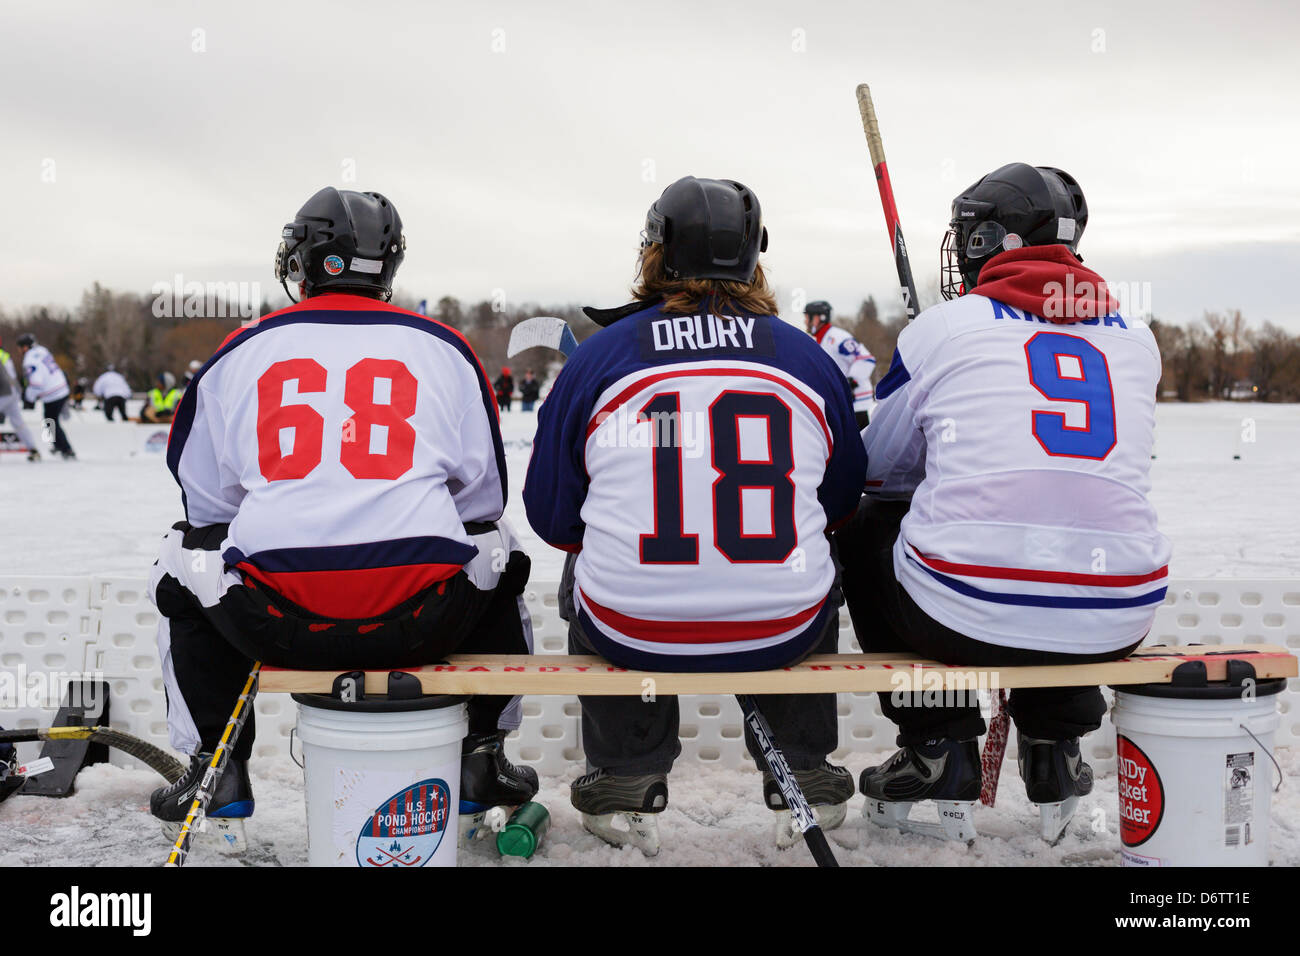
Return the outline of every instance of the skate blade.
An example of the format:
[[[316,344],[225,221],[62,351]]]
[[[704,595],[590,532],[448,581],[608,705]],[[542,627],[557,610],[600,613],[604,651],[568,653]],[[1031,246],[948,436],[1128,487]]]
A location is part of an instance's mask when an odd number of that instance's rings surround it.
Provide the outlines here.
[[[463,842],[485,839],[503,830],[514,808],[503,806],[495,806],[488,809],[459,814],[458,820],[460,840]]]
[[[776,810],[775,841],[778,849],[787,849],[803,840],[803,831],[796,828],[790,809]],[[821,830],[828,831],[836,829],[844,823],[847,813],[847,802],[833,805],[813,806],[814,815]]]
[[[656,856],[660,849],[660,839],[657,826],[656,815],[628,811],[600,815],[582,814],[583,827],[594,835],[613,846],[619,847],[631,845],[636,847],[647,857]]]
[[[199,845],[227,856],[240,856],[247,852],[249,846],[245,826],[245,818],[221,818],[205,817],[192,829],[191,850]],[[163,834],[174,844],[179,837],[182,827],[181,823],[163,822],[162,827]]]
[[[1054,846],[1062,839],[1078,805],[1079,799],[1076,795],[1060,802],[1042,804],[1038,805],[1040,813],[1040,834],[1043,840]]]
[[[867,797],[863,812],[865,817],[872,823],[878,826],[958,842],[972,843],[977,835],[973,817],[974,801],[931,801],[938,812],[938,822],[916,821],[908,818],[915,802],[892,802]]]

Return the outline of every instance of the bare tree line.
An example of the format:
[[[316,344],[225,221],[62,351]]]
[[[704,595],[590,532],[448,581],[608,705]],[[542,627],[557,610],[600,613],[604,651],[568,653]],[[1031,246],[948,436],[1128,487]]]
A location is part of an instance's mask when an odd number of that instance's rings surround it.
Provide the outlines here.
[[[1185,326],[1155,319],[1148,321],[1160,351],[1163,371],[1158,396],[1162,400],[1192,401],[1234,399],[1279,402],[1300,402],[1300,337],[1268,321],[1257,327],[1251,325],[1239,310],[1228,313],[1206,312],[1202,318]],[[864,300],[853,318],[837,317],[836,322],[849,329],[878,359],[876,379],[884,376],[900,333],[906,324],[906,315],[900,310],[887,320],[881,318],[874,298]]]
[[[239,318],[215,317],[157,318],[152,295],[113,291],[96,284],[84,292],[77,308],[31,307],[15,310],[0,309],[0,343],[12,351],[16,335],[28,330],[53,351],[70,378],[93,378],[113,363],[137,390],[150,388],[161,372],[170,371],[180,380],[191,359],[206,360],[241,323]],[[1239,310],[1228,313],[1208,312],[1200,319],[1185,326],[1152,318],[1149,322],[1161,354],[1163,369],[1159,397],[1164,400],[1192,401],[1236,398],[1263,401],[1300,401],[1300,337],[1270,322],[1253,327]],[[460,331],[474,348],[491,379],[507,364],[517,372],[530,367],[545,382],[557,356],[536,350],[508,360],[506,350],[511,328],[523,319],[542,313],[566,318],[580,341],[598,329],[575,304],[542,306],[531,303],[512,304],[489,300],[467,303],[445,295],[427,306],[428,315]],[[885,317],[873,297],[867,297],[852,316],[840,315],[834,318],[878,357],[876,379],[884,375],[907,317],[899,307]],[[408,294],[398,293],[393,304],[416,312],[420,301]],[[229,314],[219,303],[212,311],[216,317]],[[262,303],[260,315],[272,311],[270,304]]]

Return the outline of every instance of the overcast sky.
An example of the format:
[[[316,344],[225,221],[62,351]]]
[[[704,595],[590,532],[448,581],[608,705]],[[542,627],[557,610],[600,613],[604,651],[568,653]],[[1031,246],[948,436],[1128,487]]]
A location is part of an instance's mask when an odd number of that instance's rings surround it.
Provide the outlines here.
[[[421,297],[488,298],[499,288],[511,302],[619,304],[625,300],[645,209],[666,185],[684,174],[739,179],[757,191],[772,238],[766,262],[786,313],[799,289],[850,312],[865,295],[889,296],[898,283],[853,94],[858,82],[870,82],[919,286],[937,282],[938,249],[952,197],[980,175],[1011,160],[1064,167],[1081,182],[1092,214],[1080,251],[1109,281],[1131,285],[1159,317],[1185,322],[1210,309],[1243,308],[1251,321],[1273,320],[1300,332],[1295,279],[1300,272],[1300,5],[1290,2],[855,2],[479,2],[8,3],[0,15],[0,180],[7,186],[0,228],[0,306],[74,302],[92,281],[139,292],[180,272],[188,282],[258,281],[273,303],[283,300],[269,273],[281,226],[314,191],[327,184],[386,193],[403,216],[409,242],[397,289]]]

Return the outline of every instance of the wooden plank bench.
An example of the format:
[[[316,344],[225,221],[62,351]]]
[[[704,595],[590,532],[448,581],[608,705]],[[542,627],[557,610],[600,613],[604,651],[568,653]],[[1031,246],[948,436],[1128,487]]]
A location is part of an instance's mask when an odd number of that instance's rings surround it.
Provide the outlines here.
[[[1089,664],[1003,667],[971,667],[947,666],[904,654],[860,654],[814,655],[794,667],[768,671],[697,673],[644,672],[616,668],[600,657],[560,655],[454,655],[445,663],[404,670],[416,676],[426,694],[454,694],[640,696],[649,689],[657,695],[772,693],[857,693],[879,691],[966,691],[982,689],[1170,683],[1175,667],[1190,661],[1204,662],[1209,680],[1224,680],[1228,660],[1246,660],[1254,667],[1257,679],[1296,677],[1298,661],[1291,649],[1273,644],[1147,646],[1122,661]],[[329,693],[340,671],[306,671],[264,667],[259,688],[262,693]],[[386,694],[388,670],[366,672],[365,693]]]

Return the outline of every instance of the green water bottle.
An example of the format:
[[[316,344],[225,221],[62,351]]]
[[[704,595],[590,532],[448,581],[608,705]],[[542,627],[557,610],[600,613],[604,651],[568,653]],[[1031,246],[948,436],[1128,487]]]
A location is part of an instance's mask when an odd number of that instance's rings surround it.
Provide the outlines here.
[[[531,858],[550,826],[550,817],[546,807],[539,803],[530,801],[520,806],[507,821],[505,826],[496,836],[497,848],[501,855]]]

